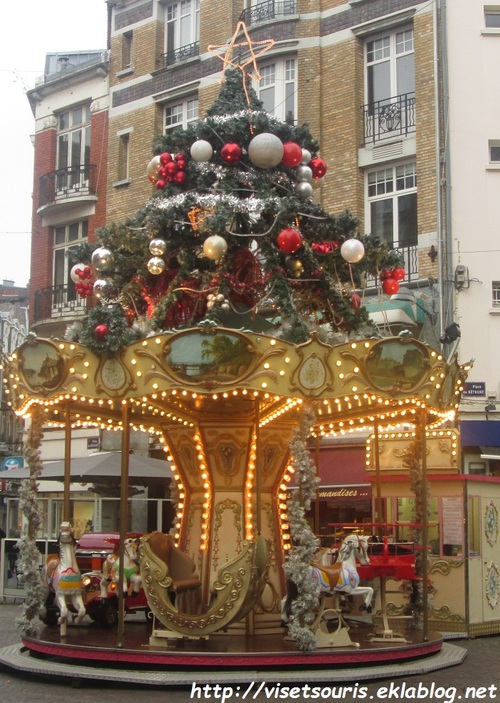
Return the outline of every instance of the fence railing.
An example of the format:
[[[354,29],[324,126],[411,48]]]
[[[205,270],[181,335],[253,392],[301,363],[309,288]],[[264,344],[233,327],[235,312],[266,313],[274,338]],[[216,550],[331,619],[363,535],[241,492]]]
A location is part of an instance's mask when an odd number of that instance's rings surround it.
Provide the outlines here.
[[[63,168],[47,173],[40,177],[40,184],[39,205],[42,206],[54,202],[60,198],[71,197],[81,195],[94,195],[96,191],[96,164],[82,164],[80,165]]]
[[[164,67],[165,68],[184,60],[195,57],[199,55],[199,42],[195,42],[169,51],[162,55]]]
[[[296,14],[296,0],[269,0],[266,2],[261,2],[251,7],[244,10],[239,19],[249,26],[264,21]]]
[[[413,92],[366,104],[362,106],[364,125],[364,142],[376,142],[399,136],[405,136],[415,131],[416,127],[415,93]]]
[[[73,315],[78,316],[83,315],[87,308],[87,299],[79,297],[73,285],[55,285],[57,286],[47,287],[36,291],[34,295],[34,322],[59,317],[65,317]]]
[[[403,266],[405,270],[405,277],[403,281],[401,281],[401,285],[419,280],[418,259],[418,246],[412,246],[410,247],[400,247],[394,249],[403,257]],[[366,288],[373,288],[381,285],[381,282],[373,277],[368,277],[366,283]]]

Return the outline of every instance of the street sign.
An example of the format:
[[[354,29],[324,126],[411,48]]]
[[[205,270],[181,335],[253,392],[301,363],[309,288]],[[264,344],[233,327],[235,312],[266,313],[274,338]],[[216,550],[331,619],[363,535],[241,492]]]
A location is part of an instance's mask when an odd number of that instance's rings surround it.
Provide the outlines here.
[[[462,396],[466,396],[471,397],[475,396],[484,397],[486,396],[486,382],[465,382],[463,385],[463,389]]]
[[[2,462],[1,466],[1,470],[5,471],[11,469],[20,468],[24,468],[24,458],[21,456],[10,456],[5,458]]]

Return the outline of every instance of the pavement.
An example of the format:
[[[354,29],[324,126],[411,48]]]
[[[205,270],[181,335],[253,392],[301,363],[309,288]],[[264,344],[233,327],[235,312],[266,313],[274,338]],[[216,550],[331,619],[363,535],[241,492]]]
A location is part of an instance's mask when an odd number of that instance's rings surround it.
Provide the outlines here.
[[[262,702],[272,700],[338,700],[355,703],[361,700],[419,701],[445,701],[449,703],[460,700],[500,701],[500,635],[473,639],[454,639],[445,643],[440,654],[414,662],[395,664],[391,666],[322,670],[309,669],[278,672],[252,671],[226,673],[221,671],[202,672],[138,671],[123,669],[112,671],[99,668],[81,667],[56,660],[44,661],[30,657],[23,651],[15,621],[19,614],[19,604],[0,604],[0,703],[43,703],[53,700],[54,696],[78,696],[78,703],[151,703],[152,699],[169,703],[186,703],[193,700],[209,700],[215,703],[237,703],[241,700]]]

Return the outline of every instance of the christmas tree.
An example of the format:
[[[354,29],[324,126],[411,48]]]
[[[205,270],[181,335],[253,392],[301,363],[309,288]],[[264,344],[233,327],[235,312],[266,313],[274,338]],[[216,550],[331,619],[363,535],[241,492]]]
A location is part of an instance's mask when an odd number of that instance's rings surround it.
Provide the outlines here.
[[[94,252],[80,250],[71,274],[81,295],[95,294],[102,304],[92,308],[85,322],[72,330],[72,337],[99,352],[112,352],[138,336],[193,326],[206,318],[226,327],[254,329],[301,344],[315,328],[333,343],[364,327],[368,320],[359,292],[367,275],[404,277],[398,255],[373,237],[357,234],[358,221],[348,210],[337,216],[327,213],[316,201],[315,192],[323,183],[328,165],[319,155],[319,146],[306,125],[298,126],[282,122],[264,111],[244,70],[227,67],[219,96],[204,118],[188,128],[158,138],[146,175],[155,184],[155,193],[143,209],[125,222],[99,230],[100,245]],[[91,285],[92,267],[97,271],[97,280]]]

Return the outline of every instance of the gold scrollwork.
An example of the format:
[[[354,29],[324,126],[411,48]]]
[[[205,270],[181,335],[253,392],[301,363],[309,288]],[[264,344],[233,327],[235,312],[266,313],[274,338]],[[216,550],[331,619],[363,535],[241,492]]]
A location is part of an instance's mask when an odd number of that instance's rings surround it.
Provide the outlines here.
[[[437,560],[432,563],[429,569],[429,573],[439,573],[443,575],[448,575],[452,569],[460,568],[464,564],[463,560]]]

